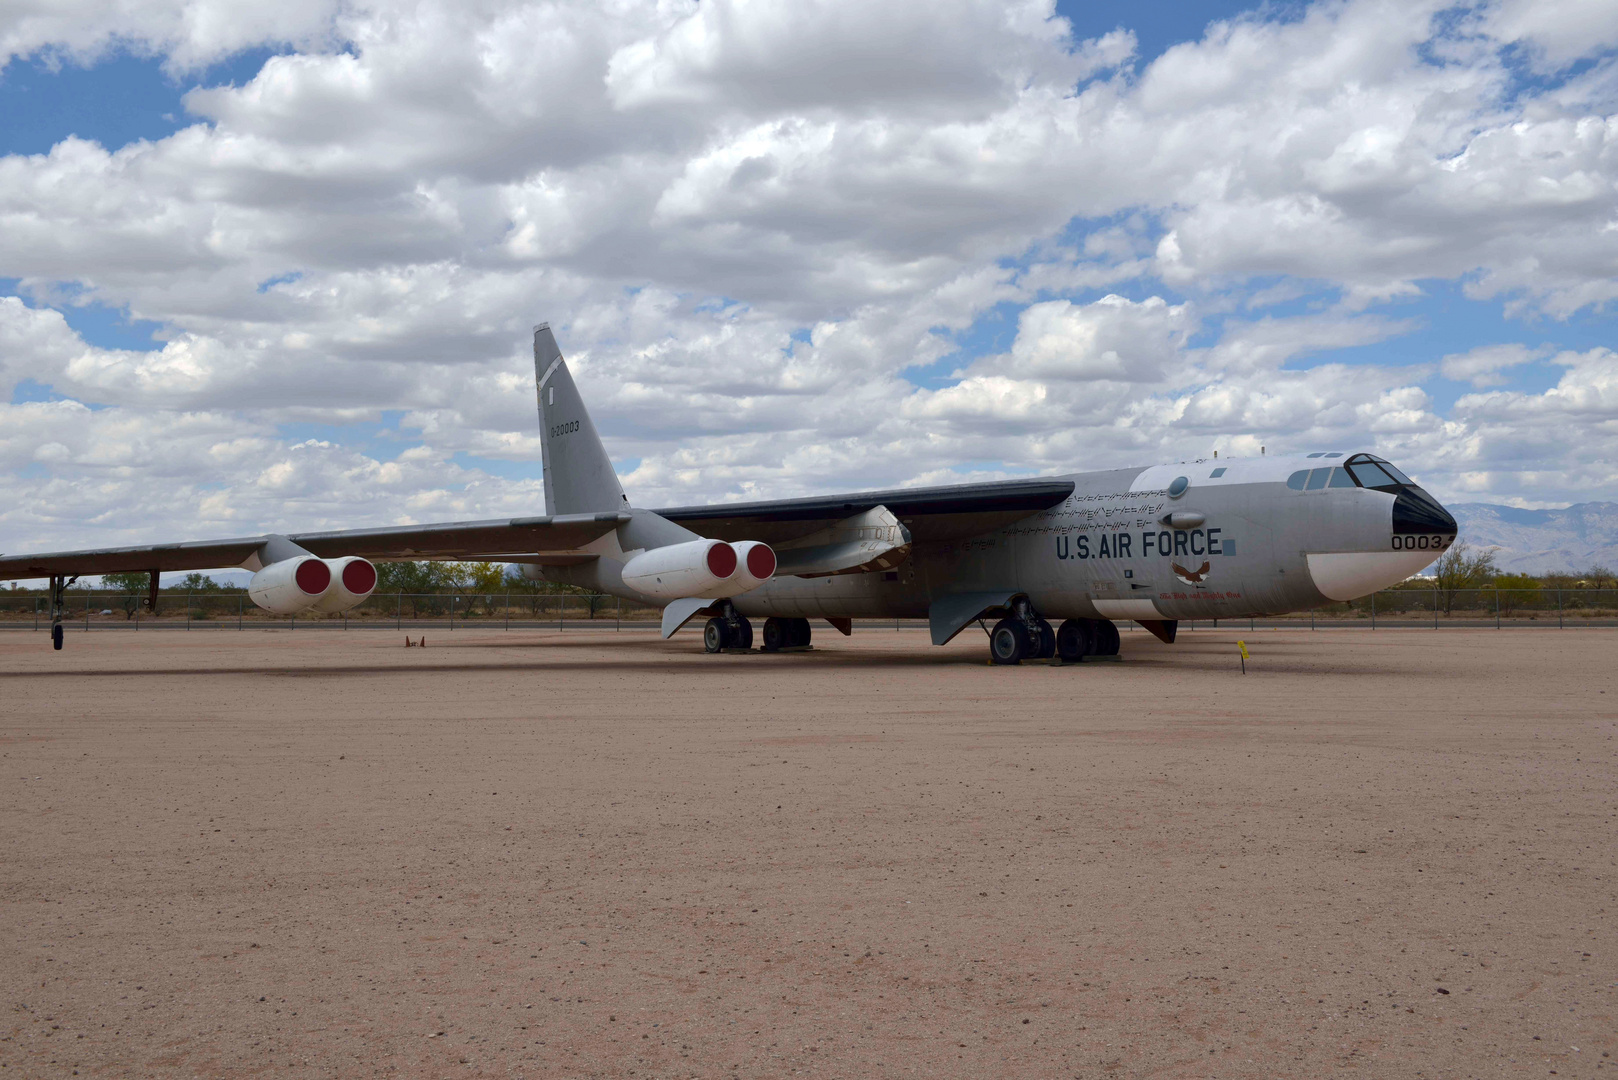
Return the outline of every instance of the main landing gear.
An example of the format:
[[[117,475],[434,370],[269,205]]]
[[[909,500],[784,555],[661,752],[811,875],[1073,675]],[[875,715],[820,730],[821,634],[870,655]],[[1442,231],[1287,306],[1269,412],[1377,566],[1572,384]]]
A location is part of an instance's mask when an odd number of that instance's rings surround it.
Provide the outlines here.
[[[1076,662],[1087,656],[1116,656],[1121,645],[1118,630],[1111,621],[1099,619],[1072,619],[1064,621],[1059,629],[1053,631],[1050,623],[1036,614],[1024,598],[1016,602],[1012,615],[1000,620],[990,632],[990,660],[996,665],[1016,665],[1027,659],[1049,659],[1057,655],[1064,662]]]
[[[753,642],[753,630],[749,621],[737,613],[729,600],[722,604],[722,614],[708,620],[704,628],[704,648],[707,653],[718,653],[728,649],[751,649]]]
[[[783,649],[808,646],[811,640],[811,628],[808,618],[787,618],[769,617],[764,623],[762,635],[762,649],[767,652],[776,652]]]

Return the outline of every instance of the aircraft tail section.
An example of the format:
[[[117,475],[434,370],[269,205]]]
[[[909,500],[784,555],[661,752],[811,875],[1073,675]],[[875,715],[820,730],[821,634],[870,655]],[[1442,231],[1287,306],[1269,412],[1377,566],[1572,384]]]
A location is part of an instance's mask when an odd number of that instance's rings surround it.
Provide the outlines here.
[[[542,323],[534,329],[534,354],[542,444],[543,480],[547,511],[551,515],[623,511],[629,504],[548,324]]]

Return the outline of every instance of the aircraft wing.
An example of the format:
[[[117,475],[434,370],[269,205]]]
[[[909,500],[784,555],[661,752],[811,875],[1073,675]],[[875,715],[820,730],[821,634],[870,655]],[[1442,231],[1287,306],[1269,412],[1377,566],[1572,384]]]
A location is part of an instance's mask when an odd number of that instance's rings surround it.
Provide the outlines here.
[[[286,537],[312,554],[327,558],[353,555],[381,561],[407,559],[570,563],[592,558],[578,549],[630,519],[628,513],[594,513],[296,534]],[[133,571],[189,571],[241,566],[270,539],[268,535],[213,541],[8,556],[0,555],[0,580],[66,575],[86,575]]]
[[[763,502],[724,504],[660,509],[655,512],[701,535],[729,541],[758,540],[777,545],[831,527],[848,518],[884,505],[905,527],[916,542],[957,539],[984,534],[1062,502],[1075,490],[1073,481],[1062,479],[1039,478],[931,488],[914,488]]]

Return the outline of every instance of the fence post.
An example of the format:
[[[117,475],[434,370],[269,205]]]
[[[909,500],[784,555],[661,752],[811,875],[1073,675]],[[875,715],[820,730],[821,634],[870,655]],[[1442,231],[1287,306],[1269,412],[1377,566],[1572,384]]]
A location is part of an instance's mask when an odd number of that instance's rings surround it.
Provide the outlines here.
[[[566,594],[558,594],[559,611],[558,618],[558,631],[562,630],[565,617],[565,606]]]
[[[1313,632],[1316,628],[1315,621],[1315,609],[1311,607],[1310,611],[1311,619],[1311,629]]]
[[[38,621],[40,602],[40,598],[36,597],[35,599],[34,614],[34,624],[33,628],[37,633],[38,627]]]
[[[238,631],[242,631],[243,611],[244,606],[243,597],[240,593],[238,596]]]
[[[1376,595],[1374,592],[1371,596],[1371,604],[1372,630],[1376,629]]]
[[[1501,629],[1500,616],[1500,591],[1497,586],[1494,591],[1495,595],[1496,621],[1496,629]]]
[[[191,593],[188,589],[186,596],[186,609],[187,613],[186,620],[186,629],[189,630],[191,621],[190,609],[191,597]]]
[[[400,629],[402,624],[402,592],[396,595],[396,630]]]
[[[621,631],[622,601],[622,597],[615,597],[615,631]]]
[[[450,629],[452,632],[454,628],[455,608],[458,597],[452,595],[451,601],[450,622]]]
[[[505,630],[509,630],[510,606],[510,595],[508,591],[504,598],[505,624]]]
[[[86,597],[86,607],[85,611],[86,631],[90,631],[90,620],[91,602],[93,598],[93,594],[87,592]]]
[[[1434,625],[1436,631],[1439,627],[1438,614],[1439,594],[1436,585],[1433,591],[1433,603]]]
[[[1250,631],[1254,630],[1254,618],[1250,615]]]
[[[1559,629],[1563,629],[1562,591],[1559,586],[1557,589],[1557,600],[1558,622]]]

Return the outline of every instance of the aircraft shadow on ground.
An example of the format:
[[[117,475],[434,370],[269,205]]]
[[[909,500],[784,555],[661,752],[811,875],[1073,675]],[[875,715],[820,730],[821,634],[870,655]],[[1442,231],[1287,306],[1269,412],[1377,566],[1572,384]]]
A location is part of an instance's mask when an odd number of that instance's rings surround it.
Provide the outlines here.
[[[696,640],[627,639],[549,638],[538,640],[464,640],[430,644],[431,652],[413,653],[420,663],[305,665],[284,662],[258,665],[138,667],[114,666],[68,670],[43,669],[0,672],[0,681],[10,678],[241,676],[304,678],[390,677],[412,673],[531,672],[539,675],[561,671],[608,670],[641,674],[691,674],[714,669],[729,674],[829,670],[991,667],[981,650],[964,648],[916,649],[911,642],[895,648],[839,649],[836,643],[804,653],[704,656]],[[1081,664],[1071,675],[1081,679],[1085,672],[1134,668],[1139,673],[1229,673],[1240,669],[1233,642],[1191,640],[1167,647],[1152,641],[1126,640],[1121,661]],[[1366,663],[1365,656],[1356,656],[1350,666],[1331,648],[1293,642],[1266,642],[1256,647],[1247,668],[1252,675],[1354,675],[1368,678],[1401,673],[1397,666]],[[537,653],[533,659],[484,662],[462,659],[469,652],[498,652],[509,658],[514,651]],[[457,652],[456,660],[439,660],[446,648]]]

